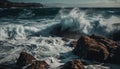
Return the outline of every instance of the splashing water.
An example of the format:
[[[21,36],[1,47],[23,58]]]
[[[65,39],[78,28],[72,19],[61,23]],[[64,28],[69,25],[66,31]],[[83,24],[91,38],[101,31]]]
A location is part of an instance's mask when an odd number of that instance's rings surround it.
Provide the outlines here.
[[[64,9],[60,11],[60,15],[58,17],[57,15],[57,19],[59,17],[61,20],[61,28],[62,26],[61,30],[69,29],[69,31],[74,32],[82,33],[91,35],[92,34],[107,35],[114,31],[115,30],[120,30],[120,27],[115,27],[114,24],[120,24],[120,18],[116,16],[111,16],[111,17],[107,19],[100,14],[89,16],[94,13],[96,12],[91,13],[90,14],[88,10],[84,10],[84,11],[77,8],[74,8],[74,9],[67,13],[66,12]]]

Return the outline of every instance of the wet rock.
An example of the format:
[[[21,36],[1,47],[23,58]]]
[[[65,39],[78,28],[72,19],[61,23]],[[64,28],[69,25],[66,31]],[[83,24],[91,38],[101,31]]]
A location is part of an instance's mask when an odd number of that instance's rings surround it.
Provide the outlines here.
[[[48,65],[45,61],[36,61],[31,64],[31,65],[26,68],[27,69],[45,69],[49,66]]]
[[[33,56],[25,52],[21,52],[19,57],[17,61],[17,65],[20,66],[25,66],[32,63],[35,59],[36,60]]]
[[[64,64],[62,68],[60,69],[84,69],[84,66],[80,60],[76,59],[77,60],[66,62],[68,63]]]
[[[9,67],[5,67],[7,66],[0,65],[0,69],[12,69]]]
[[[81,36],[79,40],[78,39],[77,44],[74,50],[73,49],[74,54],[75,54],[81,57],[82,58],[89,59],[90,60],[94,60],[98,61],[103,62],[109,59],[113,59],[111,58],[115,57],[116,54],[118,54],[119,51],[120,52],[120,50],[119,50],[118,49],[118,53],[117,50],[119,46],[120,45],[116,42],[112,40],[105,37],[94,35],[90,35],[92,36]],[[119,57],[120,56],[116,56],[118,59]],[[109,62],[114,63],[112,61]]]

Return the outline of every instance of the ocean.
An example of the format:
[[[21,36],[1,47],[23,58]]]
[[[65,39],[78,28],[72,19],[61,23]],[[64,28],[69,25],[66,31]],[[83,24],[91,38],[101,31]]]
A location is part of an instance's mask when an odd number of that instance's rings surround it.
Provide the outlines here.
[[[108,37],[113,38],[113,33],[120,31],[120,8],[0,8],[0,64],[11,64],[15,63],[17,58],[19,57],[19,53],[23,51],[28,52],[33,55],[33,56],[39,60],[44,60],[50,65],[50,69],[57,69],[62,65],[68,61],[78,58],[78,56],[75,56],[72,52],[72,51],[74,48],[75,47],[70,47],[70,42],[76,40],[82,35],[89,35],[96,34]],[[100,64],[92,65],[86,65],[85,68],[88,69],[119,69],[120,67],[119,65],[111,64],[106,64],[106,66],[102,65],[105,63],[98,63]],[[62,39],[67,38],[68,40],[66,41]]]

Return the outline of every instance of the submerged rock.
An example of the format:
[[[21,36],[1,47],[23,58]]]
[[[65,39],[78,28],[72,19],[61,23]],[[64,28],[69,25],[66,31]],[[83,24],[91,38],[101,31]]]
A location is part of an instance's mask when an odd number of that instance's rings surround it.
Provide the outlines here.
[[[120,53],[119,44],[116,42],[112,40],[105,37],[94,35],[91,36],[81,36],[80,38],[77,42],[77,44],[74,50],[73,51],[75,55],[77,55],[82,58],[92,60],[103,62],[108,62],[113,63],[115,62],[111,61],[111,59],[116,58],[120,58],[120,56],[115,55]],[[114,63],[116,63],[120,62],[120,60],[119,59],[115,59],[118,61]]]
[[[48,65],[45,61],[36,61],[31,64],[31,65],[26,68],[27,69],[45,69],[49,66]]]
[[[25,52],[21,52],[20,55],[20,56],[17,61],[17,65],[20,66],[25,66],[32,63],[35,59],[36,60],[33,56]]]
[[[76,59],[77,60],[66,62],[68,63],[64,64],[62,68],[60,69],[84,69],[84,66],[80,60]]]

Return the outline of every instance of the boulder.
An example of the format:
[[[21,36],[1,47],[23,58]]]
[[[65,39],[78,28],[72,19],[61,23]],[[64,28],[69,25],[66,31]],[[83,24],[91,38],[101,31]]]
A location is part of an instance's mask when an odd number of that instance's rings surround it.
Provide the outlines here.
[[[65,63],[61,69],[84,69],[84,65],[82,63],[79,59],[75,59],[77,60],[66,62],[68,63]]]
[[[33,56],[25,52],[21,52],[19,57],[17,61],[17,65],[20,66],[25,66],[32,63],[35,59],[36,60]]]
[[[115,57],[119,58],[119,56],[114,56],[117,54],[119,54],[120,50],[118,50],[119,48],[119,44],[116,42],[112,40],[105,37],[94,35],[90,35],[92,36],[81,36],[79,40],[78,39],[77,44],[74,50],[73,51],[74,54],[77,55],[82,58],[92,60],[98,61],[102,62],[107,61],[107,62]],[[110,61],[111,63],[113,62],[111,61]]]
[[[49,66],[48,65],[45,61],[36,61],[31,64],[31,65],[26,68],[27,69],[45,69]]]

